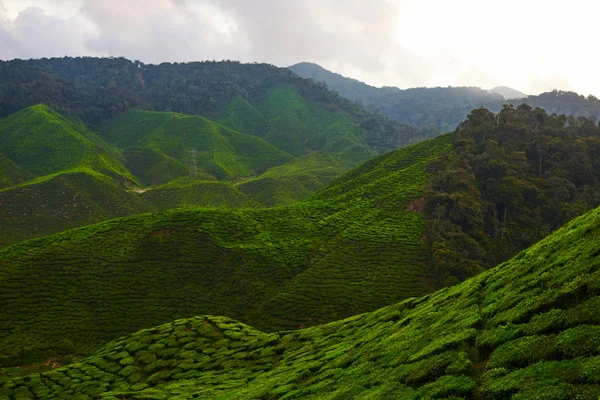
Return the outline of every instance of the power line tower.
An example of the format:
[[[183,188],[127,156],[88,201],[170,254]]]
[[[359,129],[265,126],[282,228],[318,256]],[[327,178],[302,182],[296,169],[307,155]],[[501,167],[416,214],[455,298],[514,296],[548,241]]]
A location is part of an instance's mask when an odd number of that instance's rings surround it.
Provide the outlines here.
[[[189,173],[189,177],[193,178],[197,178],[198,176],[197,166],[196,161],[196,149],[192,149],[190,152],[190,158]]]

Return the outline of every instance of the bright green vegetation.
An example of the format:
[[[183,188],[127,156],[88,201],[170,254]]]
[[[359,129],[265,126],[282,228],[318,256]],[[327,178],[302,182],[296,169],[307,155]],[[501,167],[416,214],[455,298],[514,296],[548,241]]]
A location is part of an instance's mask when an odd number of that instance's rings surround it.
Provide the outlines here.
[[[149,203],[159,210],[165,210],[175,208],[206,207],[233,208],[258,208],[263,207],[261,203],[243,193],[229,183],[216,181],[207,181],[199,179],[187,178],[180,178],[166,184],[155,187],[143,193],[143,198]]]
[[[409,208],[430,176],[424,169],[427,164],[450,146],[450,136],[445,136],[382,156],[339,178],[327,189],[308,201],[290,206],[265,209],[216,209],[174,210],[113,220],[18,244],[0,251],[0,284],[3,288],[0,298],[0,353],[8,355],[3,364],[27,363],[53,355],[86,353],[118,336],[175,319],[206,313],[236,318],[264,330],[291,329],[323,323],[381,307],[409,297],[422,295],[432,289],[427,282],[427,250],[418,242],[425,229],[425,221]]]
[[[350,168],[349,164],[336,154],[316,152],[300,157],[281,166],[272,168],[258,177],[241,183],[236,187],[241,191],[253,197],[261,203],[267,206],[290,204],[306,199]]]
[[[150,185],[163,184],[179,177],[188,175],[193,156],[192,151],[196,152],[196,165],[198,170],[221,179],[229,179],[241,176],[255,176],[274,166],[290,161],[293,157],[255,136],[239,133],[200,116],[189,116],[173,113],[162,113],[132,110],[121,115],[111,122],[105,137],[124,149],[125,165],[144,183]]]
[[[248,399],[293,399],[298,398],[331,399],[424,399],[597,399],[600,394],[600,343],[599,339],[600,275],[598,254],[600,231],[600,210],[594,210],[575,220],[506,263],[450,288],[446,288],[421,298],[412,298],[391,306],[335,322],[296,331],[265,333],[228,318],[205,315],[179,320],[131,334],[109,343],[91,356],[52,371],[14,379],[0,386],[3,394],[9,398],[87,398],[91,397],[153,399],[187,398]]]
[[[35,176],[39,176],[68,171],[75,171],[85,168],[90,169],[113,178],[122,185],[125,179],[133,180],[132,176],[121,163],[115,150],[105,143],[96,135],[88,130],[81,124],[68,120],[44,105],[35,105],[20,111],[0,121],[0,152],[20,168]]]

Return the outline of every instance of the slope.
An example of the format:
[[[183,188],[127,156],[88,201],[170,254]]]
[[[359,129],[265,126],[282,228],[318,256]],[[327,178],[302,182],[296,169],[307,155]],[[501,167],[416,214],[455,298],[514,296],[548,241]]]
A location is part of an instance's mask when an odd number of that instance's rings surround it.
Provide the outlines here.
[[[143,182],[150,185],[163,184],[173,179],[190,174],[190,165],[195,164],[198,170],[221,179],[230,179],[235,177],[257,175],[271,167],[282,164],[293,159],[290,155],[272,146],[260,138],[234,131],[200,116],[186,116],[181,114],[130,110],[111,121],[104,136],[111,142],[124,148],[125,164]],[[192,152],[196,153],[194,162]]]
[[[143,192],[143,198],[159,210],[165,210],[174,208],[205,207],[234,208],[261,208],[262,204],[243,193],[237,188],[226,182],[219,182],[215,180],[208,180],[189,178],[180,178],[163,185],[157,186]]]
[[[267,334],[233,320],[208,315],[185,319],[137,332],[109,343],[92,356],[62,368],[9,381],[0,389],[7,398],[49,398],[99,396],[122,398],[311,399],[388,399],[392,398],[413,399],[597,399],[600,394],[600,333],[597,309],[600,305],[600,263],[597,255],[600,248],[600,210],[596,209],[575,220],[508,262],[454,287],[446,288],[422,298],[414,298],[376,311],[320,326],[296,331]]]
[[[256,199],[262,204],[269,206],[291,204],[309,197],[349,169],[351,165],[346,162],[339,156],[335,154],[317,152],[300,157],[281,166],[273,167],[258,177],[242,182],[237,187],[240,191]]]
[[[280,84],[269,90],[259,103],[258,108],[265,117],[271,127],[263,134],[265,139],[274,145],[296,156],[316,151],[324,151],[338,154],[357,164],[369,158],[373,157],[376,153],[368,147],[359,127],[353,123],[347,114],[343,113],[341,109],[327,109],[313,102],[307,102],[292,85]]]
[[[418,196],[429,175],[423,167],[450,146],[450,138],[445,136],[388,154],[361,167],[338,180],[354,193],[354,200],[347,202],[343,193],[285,207],[251,210],[202,209],[169,211],[114,220],[15,245],[0,251],[0,284],[7,289],[0,294],[0,300],[5,306],[0,309],[0,352],[14,355],[13,361],[38,359],[55,354],[86,352],[117,336],[174,319],[205,313],[228,315],[268,330],[313,325],[367,311],[432,290],[427,283],[427,252],[419,242],[425,227],[422,217],[409,209],[410,202]],[[361,172],[372,174],[361,180]]]
[[[90,169],[110,177],[122,184],[127,180],[134,179],[122,164],[115,150],[105,143],[96,135],[88,130],[82,125],[69,120],[44,105],[37,105],[29,107],[11,115],[0,121],[0,152],[23,170],[35,176],[41,176],[66,171],[73,171],[84,168]]]
[[[125,190],[106,177],[91,170],[82,170],[75,172],[67,172],[48,175],[12,188],[0,190],[0,218],[3,228],[0,232],[0,248],[23,240],[47,235],[69,229],[98,222],[103,220],[145,212],[154,211],[140,196]]]

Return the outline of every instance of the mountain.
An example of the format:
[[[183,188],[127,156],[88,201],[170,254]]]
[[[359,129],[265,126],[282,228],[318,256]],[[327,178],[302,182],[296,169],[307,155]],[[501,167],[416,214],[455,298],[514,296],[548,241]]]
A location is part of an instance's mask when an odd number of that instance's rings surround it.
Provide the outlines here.
[[[600,361],[600,322],[597,311],[600,305],[598,252],[600,227],[600,210],[592,210],[507,262],[451,288],[446,288],[421,298],[414,298],[365,314],[311,328],[275,333],[265,333],[231,319],[207,315],[178,320],[130,334],[107,344],[91,356],[48,372],[10,379],[0,387],[0,395],[17,398],[110,396],[116,398],[236,398],[253,399],[276,398],[313,398],[432,399],[451,398],[474,399],[596,399],[600,394],[600,378],[597,372]]]
[[[498,86],[488,90],[488,92],[495,94],[499,94],[500,95],[506,99],[520,99],[528,97],[526,94],[512,88],[504,86]]]
[[[585,97],[572,92],[554,91],[535,96],[527,96],[519,92],[508,92],[502,87],[502,93],[497,93],[494,89],[487,91],[477,87],[415,88],[402,90],[394,87],[375,88],[354,79],[344,77],[326,70],[318,65],[310,63],[299,63],[288,68],[302,77],[325,83],[327,87],[340,93],[343,97],[360,102],[373,111],[379,110],[389,118],[420,128],[424,137],[433,137],[438,132],[452,131],[460,122],[464,120],[472,109],[483,107],[495,112],[499,112],[507,99],[519,98],[513,101],[515,106],[524,104],[545,109],[549,113],[600,118],[600,100],[592,96]]]
[[[280,129],[311,133],[309,146],[324,146],[328,140],[317,132],[306,130],[315,118],[332,117],[330,111],[343,119],[351,121],[354,127],[350,136],[360,136],[361,143],[380,153],[424,139],[423,133],[407,125],[385,120],[383,116],[369,112],[359,105],[343,98],[321,85],[299,77],[287,69],[265,64],[242,64],[234,61],[148,64],[121,58],[64,58],[0,61],[0,118],[32,105],[42,103],[70,118],[79,119],[92,129],[100,132],[108,121],[131,109],[172,112],[189,115],[199,115],[224,124],[243,133],[261,136],[265,127],[265,116],[256,114],[256,109],[272,113],[267,118],[278,123],[268,135],[275,140],[282,140]],[[285,100],[287,110],[269,107],[269,98],[273,101]],[[305,137],[290,136],[286,138],[297,146]],[[301,107],[296,111],[289,109],[295,102]],[[298,156],[291,148],[280,148]],[[309,121],[303,120],[309,112]]]
[[[450,136],[444,136],[384,155],[365,164],[332,183],[328,193],[290,206],[260,209],[179,209],[112,220],[13,245],[0,251],[0,281],[6,289],[1,294],[0,354],[9,354],[24,363],[58,354],[79,354],[89,352],[107,341],[142,328],[203,313],[220,314],[239,319],[270,331],[318,324],[375,309],[412,296],[419,296],[431,290],[428,280],[427,251],[419,242],[426,224],[419,214],[409,209],[411,201],[420,196],[420,187],[426,183],[430,174],[423,169],[428,162],[450,146]],[[151,196],[158,187],[141,194]]]

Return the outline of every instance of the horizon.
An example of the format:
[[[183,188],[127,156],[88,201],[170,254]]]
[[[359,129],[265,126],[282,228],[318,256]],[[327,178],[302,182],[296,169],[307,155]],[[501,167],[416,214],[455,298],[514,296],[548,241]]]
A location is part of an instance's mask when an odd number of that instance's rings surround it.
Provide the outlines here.
[[[273,0],[259,0],[251,4],[238,0],[157,0],[149,2],[130,0],[95,2],[91,0],[0,0],[0,60],[72,56],[120,56],[145,63],[186,62],[197,60],[238,60],[245,63],[258,62],[284,67],[307,61],[317,64],[330,71],[379,87],[385,86],[402,88],[474,86],[487,89],[504,86],[532,95],[554,90],[573,91],[585,96],[592,95],[600,98],[600,76],[594,71],[598,56],[589,49],[587,37],[593,37],[594,17],[600,10],[600,5],[576,0],[567,9],[556,2],[531,1],[526,3],[510,0],[500,9],[471,0],[462,0],[457,4],[433,0],[415,5],[403,0],[378,0],[374,3],[355,0],[341,7],[337,1],[278,2]],[[511,30],[520,33],[512,37]]]

